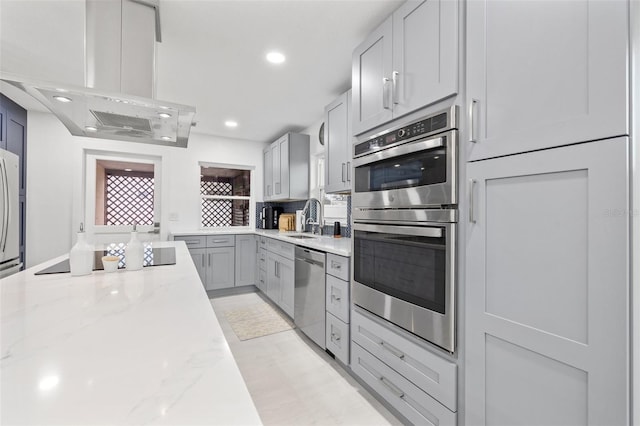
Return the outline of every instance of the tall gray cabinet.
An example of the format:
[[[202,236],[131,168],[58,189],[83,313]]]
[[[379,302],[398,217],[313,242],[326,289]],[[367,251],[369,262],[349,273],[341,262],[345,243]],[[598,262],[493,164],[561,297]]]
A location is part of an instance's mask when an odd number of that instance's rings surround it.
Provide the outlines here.
[[[593,1],[521,2],[480,0],[467,2],[467,127],[466,132],[468,209],[465,298],[465,423],[475,425],[628,424],[630,408],[629,381],[630,348],[629,343],[629,236],[628,19],[628,1]]]
[[[458,11],[461,1],[411,0],[403,4],[361,43],[353,52],[352,80],[353,102],[353,133],[357,135],[391,120],[458,93]]]
[[[347,192],[351,190],[351,136],[352,132],[351,125],[351,90],[343,94],[331,103],[325,107],[324,120],[325,125],[324,129],[325,151],[325,193]]]

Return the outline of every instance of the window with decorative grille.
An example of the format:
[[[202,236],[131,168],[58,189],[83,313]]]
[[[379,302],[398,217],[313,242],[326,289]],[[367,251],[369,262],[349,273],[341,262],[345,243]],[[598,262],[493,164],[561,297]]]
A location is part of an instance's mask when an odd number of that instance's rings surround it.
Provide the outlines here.
[[[201,227],[222,227],[249,226],[250,198],[250,170],[229,168],[215,166],[201,165],[200,191],[201,197]]]
[[[98,160],[96,170],[96,225],[154,225],[154,172],[152,164]]]

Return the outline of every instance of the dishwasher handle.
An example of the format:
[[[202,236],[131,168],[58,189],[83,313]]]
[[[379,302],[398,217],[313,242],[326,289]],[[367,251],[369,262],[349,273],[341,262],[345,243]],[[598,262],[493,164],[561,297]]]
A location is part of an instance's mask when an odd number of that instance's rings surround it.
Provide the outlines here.
[[[299,257],[296,256],[295,259],[297,261],[303,261],[312,265],[316,265],[321,267],[324,268],[324,262],[314,260],[309,258]]]

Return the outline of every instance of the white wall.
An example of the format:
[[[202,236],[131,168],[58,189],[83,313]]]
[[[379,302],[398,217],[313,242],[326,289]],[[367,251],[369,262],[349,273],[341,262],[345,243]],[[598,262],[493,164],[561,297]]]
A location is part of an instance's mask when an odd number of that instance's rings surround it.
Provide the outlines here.
[[[187,149],[160,146],[138,143],[71,136],[65,127],[50,113],[28,111],[27,171],[27,217],[26,221],[27,267],[68,252],[75,241],[75,233],[80,222],[85,222],[83,207],[84,191],[84,179],[83,164],[85,150],[102,150],[114,153],[142,154],[162,157],[161,194],[162,203],[160,220],[163,240],[169,233],[199,230],[200,224],[199,161],[207,162],[254,166],[252,181],[252,195],[255,201],[261,201],[263,184],[262,151],[265,145],[258,142],[228,139],[192,133]],[[251,208],[251,224],[255,223],[255,209]],[[170,214],[179,218],[174,221],[169,221]]]

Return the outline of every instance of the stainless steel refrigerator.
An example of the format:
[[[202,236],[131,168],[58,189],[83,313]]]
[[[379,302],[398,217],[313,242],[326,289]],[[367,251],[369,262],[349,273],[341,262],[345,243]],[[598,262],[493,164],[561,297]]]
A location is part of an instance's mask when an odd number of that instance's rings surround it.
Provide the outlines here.
[[[20,270],[21,266],[19,251],[19,162],[18,156],[5,150],[0,150],[0,278],[6,277]]]

